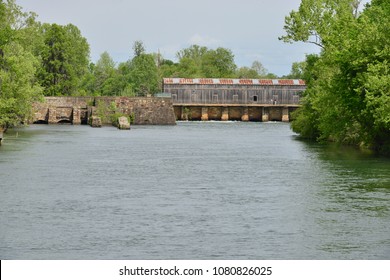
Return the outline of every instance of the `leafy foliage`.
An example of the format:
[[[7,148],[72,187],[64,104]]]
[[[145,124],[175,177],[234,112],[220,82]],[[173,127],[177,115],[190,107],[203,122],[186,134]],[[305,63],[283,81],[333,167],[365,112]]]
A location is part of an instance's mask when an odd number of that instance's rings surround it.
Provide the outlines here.
[[[321,141],[331,141],[371,148],[384,153],[390,153],[390,89],[389,85],[390,37],[390,6],[389,1],[373,0],[359,16],[356,10],[357,1],[350,1],[344,0],[336,1],[339,5],[330,9],[330,1],[323,0],[309,1],[303,0],[299,12],[293,12],[286,20],[287,34],[283,39],[308,41],[306,35],[316,33],[320,39],[322,50],[320,56],[308,56],[302,77],[306,77],[308,88],[305,94],[302,107],[295,115],[296,119],[292,125],[293,129],[304,137],[315,138]],[[322,29],[321,24],[325,19],[331,31]],[[306,22],[300,26],[298,22]]]
[[[41,52],[42,62],[42,67],[39,76],[41,83],[44,88],[45,95],[51,96],[76,94],[81,82],[81,78],[87,72],[89,61],[89,46],[85,38],[81,36],[79,29],[75,26],[71,24],[65,26],[61,26],[56,24],[45,24],[43,27],[44,41],[44,45]]]
[[[25,45],[26,34],[21,31],[23,27],[28,28],[34,24],[34,18],[31,14],[23,13],[13,0],[5,2],[0,1],[0,98],[0,127],[5,128],[26,122],[31,110],[31,103],[40,98],[41,88],[36,82],[35,75],[39,61],[29,49],[30,47]]]

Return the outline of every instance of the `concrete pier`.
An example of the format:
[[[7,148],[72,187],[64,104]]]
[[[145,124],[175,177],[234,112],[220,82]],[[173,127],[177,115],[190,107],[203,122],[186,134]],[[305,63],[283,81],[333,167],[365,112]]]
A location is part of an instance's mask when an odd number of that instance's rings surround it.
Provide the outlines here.
[[[229,111],[228,107],[224,107],[223,106],[222,111],[221,121],[229,121]]]
[[[208,111],[208,107],[202,107],[202,111],[201,120],[203,121],[207,121],[209,120]]]
[[[231,105],[227,104],[219,105],[214,104],[196,105],[187,104],[183,105],[173,104],[176,119],[179,120],[207,121],[211,120],[222,121],[241,121],[266,122],[271,121],[290,122],[290,113],[298,108],[298,105],[256,105],[257,106],[249,105],[242,106],[240,105]]]

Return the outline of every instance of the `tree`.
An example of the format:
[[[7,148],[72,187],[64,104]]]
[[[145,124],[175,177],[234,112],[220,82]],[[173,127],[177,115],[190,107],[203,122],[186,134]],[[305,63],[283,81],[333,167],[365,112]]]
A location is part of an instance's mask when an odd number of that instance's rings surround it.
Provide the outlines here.
[[[115,64],[115,63],[111,57],[108,52],[105,52],[101,54],[100,58],[97,62],[94,69],[95,77],[95,90],[101,94],[102,95],[113,95],[113,90],[109,89],[108,85],[114,77],[116,73]]]
[[[335,32],[328,31],[322,38],[322,51],[320,55],[307,57],[305,69],[303,75],[308,86],[303,99],[303,106],[296,114],[296,119],[292,124],[293,129],[305,137],[315,138],[324,141],[330,141],[366,147],[385,153],[390,154],[390,95],[389,87],[390,35],[387,31],[390,27],[390,2],[380,0],[373,0],[359,16],[355,17],[356,12],[353,7],[354,1],[338,1],[343,3],[343,9],[337,8],[330,21]],[[320,5],[311,10],[318,14]],[[323,0],[323,7],[327,7],[328,1]],[[309,3],[303,0],[301,5]],[[317,5],[319,1],[312,2]]]
[[[231,50],[220,47],[215,50],[210,50],[206,52],[202,58],[202,62],[201,67],[202,72],[206,78],[216,78],[214,77],[223,78],[229,78],[233,77],[237,67],[234,61],[234,56]]]
[[[180,61],[185,58],[193,60],[197,65],[200,65],[205,54],[209,51],[207,47],[197,45],[193,45],[188,48],[181,50],[177,53],[177,57],[179,60]]]
[[[179,76],[191,78],[203,77],[207,78],[224,77],[234,77],[237,66],[234,62],[234,56],[231,50],[223,48],[211,49],[197,45],[193,45],[188,48],[182,50],[177,53],[177,56],[179,60],[177,67],[177,72]]]
[[[123,89],[122,93],[127,95],[135,93],[137,95],[141,96],[145,96],[156,93],[159,91],[160,86],[158,69],[156,64],[154,54],[145,54],[145,49],[141,41],[135,41],[133,50],[134,48],[135,55],[133,59],[127,63],[121,65],[122,72],[127,79],[127,83]]]
[[[65,26],[61,26],[56,24],[43,24],[44,42],[44,46],[41,53],[42,61],[42,68],[39,74],[42,86],[45,88],[44,93],[49,96],[62,95],[69,95],[76,94],[79,87],[80,87],[83,75],[87,73],[89,62],[89,45],[77,27],[71,24]]]
[[[195,45],[193,45],[188,48],[181,50],[177,53],[177,57],[179,61],[177,68],[178,72],[178,76],[191,78],[204,77],[205,76],[201,68],[202,66],[202,62],[206,53],[210,50],[206,47]]]
[[[133,46],[134,56],[136,56],[137,57],[143,55],[141,54],[145,54],[145,49],[144,45],[142,41],[135,41]]]
[[[24,46],[21,34],[23,32],[23,28],[27,28],[32,25],[34,20],[30,17],[30,14],[21,12],[21,8],[16,5],[14,1],[10,0],[5,3],[0,2],[0,98],[0,127],[6,128],[12,126],[14,126],[26,121],[30,114],[31,110],[31,104],[40,98],[41,89],[34,78],[37,66],[39,62],[37,58],[28,50],[29,46]]]
[[[254,61],[252,64],[251,69],[253,69],[258,75],[258,76],[262,77],[266,77],[268,73],[268,71],[263,65],[260,61]]]
[[[340,30],[340,22],[346,23],[352,21],[354,17],[352,4],[356,4],[357,0],[302,0],[298,11],[293,11],[285,19],[285,24],[284,28],[287,34],[279,38],[279,39],[289,43],[301,41],[314,44],[322,48],[325,48],[329,39],[338,35]]]
[[[240,79],[255,79],[259,78],[259,75],[257,71],[251,68],[247,67],[241,67],[236,71],[236,75],[235,76]]]
[[[294,62],[292,65],[290,74],[289,75],[288,74],[286,78],[291,79],[303,79],[305,71],[305,69],[307,62],[305,61],[301,62]]]

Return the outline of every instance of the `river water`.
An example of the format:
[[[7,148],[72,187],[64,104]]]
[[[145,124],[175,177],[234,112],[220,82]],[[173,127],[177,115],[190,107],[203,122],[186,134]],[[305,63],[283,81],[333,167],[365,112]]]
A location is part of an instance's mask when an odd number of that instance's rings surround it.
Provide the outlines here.
[[[9,132],[0,150],[0,259],[292,259],[390,259],[390,160],[348,149],[303,142],[284,123],[190,122],[171,126],[134,126],[131,131],[120,131],[111,127],[96,129],[85,126],[61,125],[57,126],[37,125]]]

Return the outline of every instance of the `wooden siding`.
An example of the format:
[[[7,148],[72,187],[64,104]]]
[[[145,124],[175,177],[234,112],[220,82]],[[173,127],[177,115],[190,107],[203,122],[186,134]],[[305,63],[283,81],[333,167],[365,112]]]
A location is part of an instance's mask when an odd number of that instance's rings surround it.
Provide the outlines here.
[[[269,104],[274,105],[298,105],[303,92],[306,88],[304,81],[300,80],[255,80],[245,79],[241,80],[235,79],[164,79],[163,87],[163,91],[171,94],[174,105],[179,105],[183,104],[192,105],[199,104],[242,105],[265,105]]]

